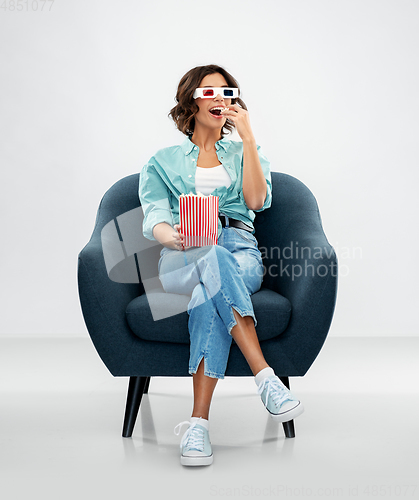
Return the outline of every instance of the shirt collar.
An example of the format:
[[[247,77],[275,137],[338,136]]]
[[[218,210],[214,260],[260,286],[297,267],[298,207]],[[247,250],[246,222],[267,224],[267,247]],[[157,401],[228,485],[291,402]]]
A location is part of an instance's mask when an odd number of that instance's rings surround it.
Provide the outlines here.
[[[191,136],[187,136],[183,143],[182,142],[181,147],[185,155],[189,155],[195,146],[195,145],[191,140]],[[221,146],[226,152],[231,144],[231,140],[227,139],[228,138],[223,138],[215,143],[216,149],[218,150]]]

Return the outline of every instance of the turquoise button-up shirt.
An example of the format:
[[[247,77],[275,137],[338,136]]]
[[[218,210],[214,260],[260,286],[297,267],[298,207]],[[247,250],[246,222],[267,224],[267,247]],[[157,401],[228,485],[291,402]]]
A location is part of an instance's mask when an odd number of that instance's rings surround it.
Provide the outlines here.
[[[199,152],[199,147],[192,142],[189,135],[182,144],[165,148],[158,151],[141,170],[139,182],[139,196],[144,215],[143,226],[143,233],[146,238],[155,241],[153,234],[153,228],[157,223],[165,222],[172,226],[180,223],[179,210],[179,196],[183,194],[196,193],[195,186],[195,177]],[[246,205],[242,190],[243,154],[243,143],[223,138],[215,143],[216,151],[219,162],[223,164],[231,179],[230,187],[222,186],[215,189],[210,194],[219,197],[219,212],[229,217],[240,220],[251,227],[255,233],[253,224],[255,213],[270,207],[272,198],[271,183],[270,163],[262,153],[258,144],[257,148],[260,161],[267,184],[267,194],[262,208],[252,211]],[[222,225],[219,218],[218,223],[218,238],[222,233]]]

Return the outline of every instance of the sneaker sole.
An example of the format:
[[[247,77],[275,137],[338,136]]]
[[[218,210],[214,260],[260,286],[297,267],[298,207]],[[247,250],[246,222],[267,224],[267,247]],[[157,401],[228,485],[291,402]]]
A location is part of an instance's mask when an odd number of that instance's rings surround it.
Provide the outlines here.
[[[268,409],[268,411],[273,420],[277,422],[286,422],[292,420],[300,415],[304,412],[304,408],[300,401],[300,403],[297,406],[281,414],[275,414],[271,413]]]
[[[181,465],[190,466],[202,466],[209,465],[213,463],[213,455],[209,455],[211,456],[202,456],[204,457],[196,456],[191,456],[193,457],[185,456],[181,456]]]

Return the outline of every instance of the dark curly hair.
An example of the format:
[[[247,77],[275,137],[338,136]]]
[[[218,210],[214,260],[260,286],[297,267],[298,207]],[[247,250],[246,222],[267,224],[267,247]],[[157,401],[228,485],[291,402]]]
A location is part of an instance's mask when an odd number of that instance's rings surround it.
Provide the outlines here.
[[[196,67],[188,71],[181,79],[179,83],[175,99],[177,103],[170,111],[168,115],[173,119],[178,129],[184,134],[189,136],[193,135],[195,124],[195,115],[200,110],[194,99],[193,94],[196,88],[198,88],[203,78],[208,75],[218,73],[224,77],[229,87],[234,87],[239,89],[240,96],[240,88],[238,82],[223,68],[217,65],[205,65]],[[221,131],[221,139],[228,133],[232,131],[235,127],[234,123],[227,120]],[[243,109],[247,110],[247,107],[240,97],[231,100],[232,105],[238,103]]]

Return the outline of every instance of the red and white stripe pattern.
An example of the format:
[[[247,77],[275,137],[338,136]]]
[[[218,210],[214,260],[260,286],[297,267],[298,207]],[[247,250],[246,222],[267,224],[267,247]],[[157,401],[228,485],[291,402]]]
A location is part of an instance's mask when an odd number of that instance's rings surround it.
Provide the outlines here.
[[[182,194],[179,198],[179,207],[181,231],[185,237],[185,246],[196,246],[217,245],[218,224],[219,197],[211,195],[207,196],[191,194],[186,195]]]

